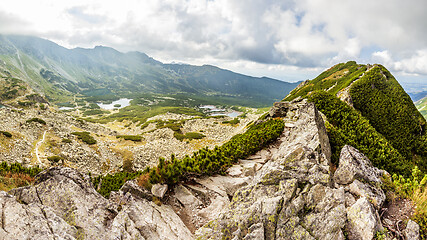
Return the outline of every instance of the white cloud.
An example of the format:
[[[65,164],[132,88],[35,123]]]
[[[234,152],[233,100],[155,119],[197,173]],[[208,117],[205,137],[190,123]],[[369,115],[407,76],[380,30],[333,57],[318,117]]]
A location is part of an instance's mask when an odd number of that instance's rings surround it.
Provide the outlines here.
[[[117,1],[95,0],[90,1],[82,0],[67,1],[51,0],[30,1],[26,0],[3,0],[0,10],[0,33],[30,34],[47,38],[67,47],[92,47],[98,45],[107,45],[122,51],[139,50],[162,60],[173,60],[203,64],[208,59],[226,63],[234,62],[257,63],[246,67],[262,70],[254,66],[265,66],[266,71],[274,69],[290,70],[276,66],[284,65],[304,69],[325,68],[338,62],[353,60],[364,62],[373,60],[385,63],[397,71],[427,75],[425,66],[427,42],[427,0],[379,0],[375,1],[367,0],[353,1],[331,0],[169,0],[162,1],[152,0],[135,0]],[[373,51],[364,56],[360,54],[367,49]]]
[[[403,72],[416,74],[427,75],[427,49],[421,49],[423,50],[418,50],[414,55],[409,58],[406,58],[401,60],[394,63],[394,69],[397,71],[401,71]]]

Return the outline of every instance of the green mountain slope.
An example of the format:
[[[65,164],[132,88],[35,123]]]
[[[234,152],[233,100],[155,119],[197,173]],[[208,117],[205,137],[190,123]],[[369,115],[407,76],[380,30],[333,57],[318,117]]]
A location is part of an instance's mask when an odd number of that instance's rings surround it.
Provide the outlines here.
[[[335,154],[334,158],[337,159],[341,147],[347,144],[353,145],[369,156],[374,163],[392,172],[398,172],[404,174],[409,174],[409,170],[417,164],[423,171],[427,171],[427,146],[426,121],[417,109],[408,95],[387,69],[380,65],[362,65],[352,61],[338,64],[327,70],[314,79],[303,83],[289,94],[284,100],[292,100],[298,98],[309,98],[326,116],[329,122],[328,129]]]
[[[420,113],[424,116],[425,119],[427,119],[427,97],[425,97],[421,99],[416,102],[415,105]]]
[[[210,96],[214,95],[247,98],[265,107],[282,98],[284,92],[287,93],[296,87],[297,83],[290,83],[268,78],[259,78],[247,76],[211,66],[196,66],[176,64],[164,64],[151,58],[144,53],[136,52],[122,53],[107,47],[96,47],[92,49],[77,48],[73,49],[67,49],[47,40],[33,37],[15,36],[0,36],[0,71],[26,81],[35,89],[46,94],[51,100],[58,102],[65,101],[74,94],[79,93],[89,96],[106,95],[106,94],[121,95],[136,93],[158,93],[162,94],[175,93],[189,93]]]

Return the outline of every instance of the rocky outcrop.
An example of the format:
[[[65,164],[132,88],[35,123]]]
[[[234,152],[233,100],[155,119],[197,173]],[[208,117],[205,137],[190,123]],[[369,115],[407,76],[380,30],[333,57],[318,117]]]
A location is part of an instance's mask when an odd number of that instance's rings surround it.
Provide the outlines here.
[[[191,239],[192,235],[179,218],[169,206],[163,205],[159,206],[135,193],[145,192],[136,185],[126,184],[123,190],[113,194],[108,201],[95,191],[87,176],[69,168],[53,168],[38,175],[35,185],[12,190],[8,193],[0,192],[1,220],[0,236],[6,239],[131,239]]]
[[[215,219],[211,221],[196,231],[196,236],[203,239],[345,239],[345,234],[350,239],[372,239],[376,232],[383,229],[379,220],[378,210],[384,201],[384,194],[379,186],[383,172],[373,167],[367,158],[355,149],[349,146],[344,147],[341,156],[340,164],[334,176],[330,170],[330,161],[331,151],[325,127],[320,114],[312,104],[304,102],[276,103],[270,111],[270,116],[284,118],[287,127],[273,149],[269,149],[270,154],[260,169],[256,171],[254,175],[246,185],[235,192],[228,208]]]

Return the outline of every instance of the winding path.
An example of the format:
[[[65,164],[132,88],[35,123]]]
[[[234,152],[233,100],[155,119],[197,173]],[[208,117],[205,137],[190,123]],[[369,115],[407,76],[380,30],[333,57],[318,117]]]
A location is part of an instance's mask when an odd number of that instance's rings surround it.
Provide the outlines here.
[[[44,130],[43,136],[41,141],[37,142],[35,150],[35,154],[38,162],[40,165],[42,164],[39,156],[39,152],[38,150],[41,144],[44,142],[47,130],[45,132]]]

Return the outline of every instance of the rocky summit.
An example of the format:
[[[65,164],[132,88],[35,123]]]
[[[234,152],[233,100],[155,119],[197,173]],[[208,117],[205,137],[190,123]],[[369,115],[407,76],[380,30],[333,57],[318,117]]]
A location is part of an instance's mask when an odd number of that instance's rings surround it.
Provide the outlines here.
[[[331,149],[322,115],[311,102],[297,101],[276,103],[269,113],[270,117],[281,117],[285,122],[285,129],[277,141],[249,158],[241,160],[229,169],[226,175],[195,178],[191,181],[172,186],[155,186],[153,193],[137,185],[135,180],[129,181],[117,192],[112,192],[108,200],[96,192],[88,176],[70,168],[58,167],[48,169],[36,176],[36,182],[32,185],[0,193],[0,239],[326,239],[373,239],[383,228],[381,213],[386,197],[381,187],[385,178],[390,178],[388,173],[373,167],[369,159],[355,148],[347,145],[342,149],[337,170],[333,168],[331,162]],[[408,239],[419,239],[418,225],[410,220],[404,232]]]

